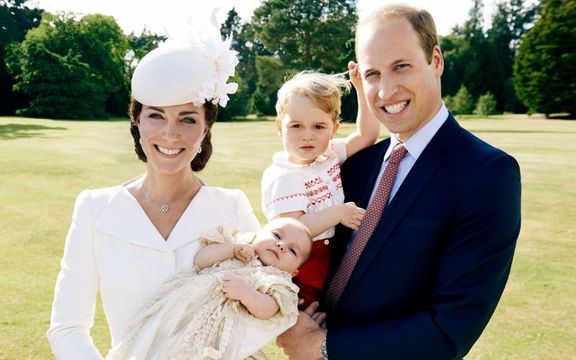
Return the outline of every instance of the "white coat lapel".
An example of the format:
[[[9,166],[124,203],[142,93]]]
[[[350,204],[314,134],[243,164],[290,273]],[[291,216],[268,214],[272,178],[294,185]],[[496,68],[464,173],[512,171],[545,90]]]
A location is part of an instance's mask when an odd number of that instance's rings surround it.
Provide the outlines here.
[[[203,186],[191,202],[174,228],[167,241],[167,245],[170,249],[175,250],[193,241],[197,241],[201,235],[214,228],[225,223],[230,222],[230,215],[233,209],[222,209],[222,200],[215,196],[214,189],[209,187]]]
[[[120,240],[129,242],[137,245],[164,251],[172,251],[147,216],[144,211],[133,196],[122,186],[121,189],[114,194],[107,205],[97,217],[94,222],[94,229],[115,237]]]

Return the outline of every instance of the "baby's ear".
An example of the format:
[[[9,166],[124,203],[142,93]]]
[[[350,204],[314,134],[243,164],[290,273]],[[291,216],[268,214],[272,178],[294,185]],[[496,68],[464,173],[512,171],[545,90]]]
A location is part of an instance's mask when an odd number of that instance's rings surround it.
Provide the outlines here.
[[[295,270],[295,271],[291,273],[292,277],[294,277],[298,275],[299,271],[297,270]]]

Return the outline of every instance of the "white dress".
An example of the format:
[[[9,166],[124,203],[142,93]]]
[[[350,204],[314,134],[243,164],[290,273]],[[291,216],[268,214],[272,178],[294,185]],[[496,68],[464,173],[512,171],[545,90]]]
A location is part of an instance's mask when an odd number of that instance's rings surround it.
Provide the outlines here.
[[[161,285],[158,291],[128,328],[119,345],[112,349],[106,359],[111,360],[161,359],[166,360],[192,359],[231,360],[239,360],[251,356],[280,334],[295,324],[298,315],[297,304],[297,287],[291,283],[291,275],[272,266],[263,266],[256,258],[246,265],[237,259],[230,259],[198,272],[194,266],[177,274],[173,278]],[[256,319],[239,301],[225,298],[222,292],[222,275],[233,274],[242,278],[259,291],[273,297],[279,305],[280,310],[268,320]],[[228,228],[220,227],[218,232],[212,232],[206,236],[205,243],[232,243],[240,241]]]
[[[160,284],[178,272],[192,265],[196,253],[201,246],[199,239],[203,233],[225,223],[231,224],[242,231],[258,231],[260,226],[244,193],[238,190],[203,186],[188,206],[166,240],[160,234],[151,222],[135,198],[122,185],[108,188],[84,191],[78,196],[66,242],[59,275],[56,284],[50,327],[47,333],[52,350],[58,360],[102,360],[102,356],[93,343],[90,335],[98,292],[101,297],[112,340],[112,347],[118,342],[129,324],[155,292]]]

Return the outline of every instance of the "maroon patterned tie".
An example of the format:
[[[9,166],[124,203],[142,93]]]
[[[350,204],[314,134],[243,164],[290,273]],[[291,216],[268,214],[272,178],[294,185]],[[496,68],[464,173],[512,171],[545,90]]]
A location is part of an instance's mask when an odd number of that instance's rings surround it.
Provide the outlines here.
[[[334,310],[345,288],[355,266],[366,245],[377,225],[382,215],[384,209],[388,201],[398,170],[400,162],[403,158],[407,151],[403,143],[399,143],[394,148],[388,162],[373,198],[369,205],[364,218],[332,281],[328,289],[327,298],[329,309]]]

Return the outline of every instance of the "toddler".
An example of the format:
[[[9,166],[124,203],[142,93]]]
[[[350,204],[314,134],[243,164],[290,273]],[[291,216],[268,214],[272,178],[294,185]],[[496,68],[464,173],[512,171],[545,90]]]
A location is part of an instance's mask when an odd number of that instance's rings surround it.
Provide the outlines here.
[[[300,273],[294,280],[300,289],[299,296],[304,299],[304,308],[317,299],[323,287],[329,266],[330,250],[330,240],[334,234],[334,227],[339,223],[356,230],[364,216],[365,210],[357,207],[354,203],[345,203],[340,176],[340,165],[344,160],[362,149],[374,144],[379,134],[379,122],[369,115],[357,66],[352,61],[349,66],[351,80],[357,91],[358,109],[355,132],[343,139],[333,139],[339,127],[339,120],[342,89],[350,90],[350,82],[346,80],[342,74],[331,75],[308,71],[297,74],[280,88],[276,105],[277,117],[276,122],[277,130],[282,139],[284,151],[274,154],[272,163],[264,172],[261,184],[263,212],[268,220],[280,217],[294,217],[299,219],[309,228],[314,240],[309,261],[300,269]]]

